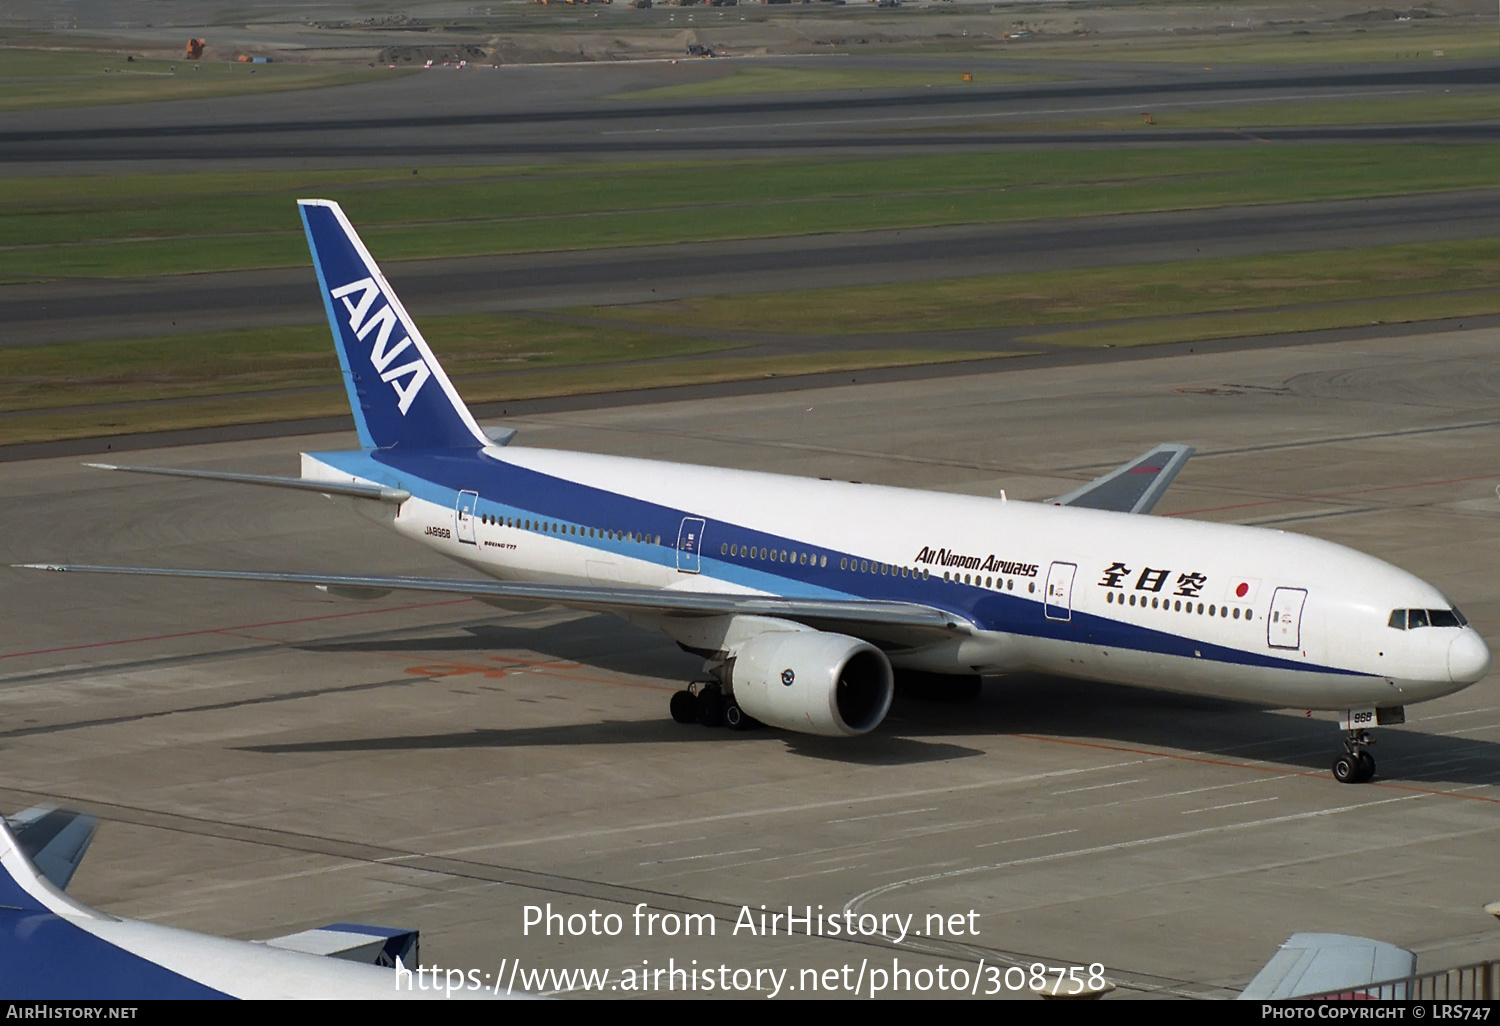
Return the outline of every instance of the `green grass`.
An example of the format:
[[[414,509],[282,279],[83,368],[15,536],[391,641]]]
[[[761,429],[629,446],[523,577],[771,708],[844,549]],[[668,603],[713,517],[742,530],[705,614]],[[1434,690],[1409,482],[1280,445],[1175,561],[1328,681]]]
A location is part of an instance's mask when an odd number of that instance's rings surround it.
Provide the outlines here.
[[[1440,296],[1411,296],[1288,310],[1255,311],[1146,320],[1079,329],[1034,333],[1024,337],[1042,344],[1090,347],[1126,347],[1211,339],[1288,333],[1382,323],[1405,323],[1500,313],[1500,295],[1488,292],[1476,295]]]
[[[349,410],[325,328],[291,330],[323,335],[322,352],[312,353],[255,336],[268,332],[239,332],[234,359],[214,362],[236,368],[227,376],[213,376],[191,355],[158,362],[138,351],[123,354],[136,370],[116,372],[114,361],[98,359],[98,352],[72,354],[73,359],[33,361],[33,368],[51,367],[53,374],[32,374],[26,382],[6,384],[0,420],[0,445],[70,438],[343,415]],[[897,349],[856,350],[795,356],[738,356],[714,352],[723,347],[695,341],[657,339],[609,358],[587,362],[587,352],[552,359],[530,353],[506,358],[488,350],[443,360],[466,402],[480,403],[884,367],[992,357],[997,354],[964,351]],[[89,344],[135,349],[134,342]],[[158,360],[171,347],[155,339]],[[72,374],[61,371],[68,362],[80,365]],[[275,354],[269,358],[251,359],[255,352]]]
[[[1490,290],[1464,302],[1500,310],[1500,238],[1376,248],[1165,263],[758,295],[716,297],[583,311],[594,318],[613,318],[624,326],[692,326],[698,329],[827,335],[1079,325],[1091,322],[1256,311],[1255,318],[1285,308],[1316,309],[1326,305],[1407,297],[1425,302],[1435,293]],[[1312,320],[1319,326],[1369,323],[1354,306],[1340,313],[1334,306]],[[1206,321],[1201,337],[1212,337],[1217,330]],[[1099,327],[1101,345],[1111,329]]]
[[[220,60],[203,61],[136,59],[128,62],[126,53],[7,47],[0,47],[0,111],[189,99],[315,88],[387,80],[413,69],[372,69],[276,63],[259,65]]]
[[[0,349],[0,413],[78,404],[99,405],[236,394],[328,389],[343,397],[339,371],[327,325],[308,325]],[[527,317],[479,314],[424,319],[423,333],[455,381],[512,375],[538,370],[673,359],[704,354],[726,347],[722,344],[631,329],[602,328]]]
[[[979,86],[1065,80],[1064,76],[973,71],[971,84],[962,82],[960,70],[900,70],[816,68],[736,67],[726,74],[707,80],[619,93],[609,98],[616,100],[670,100],[795,92],[800,93],[870,89],[920,89],[939,86]]]
[[[1165,104],[1143,104],[1139,109],[1098,116],[1039,121],[1003,118],[941,129],[946,132],[1123,131],[1149,139],[1152,133],[1168,129],[1215,128],[1252,131],[1265,128],[1324,125],[1403,124],[1500,120],[1500,95],[1486,93],[1425,96],[1399,96],[1339,101],[1279,103],[1209,103],[1194,107],[1191,101],[1170,101]],[[1141,116],[1150,111],[1153,121],[1147,124]]]
[[[304,265],[308,260],[293,199],[314,194],[339,200],[379,260],[394,260],[1017,220],[1284,201],[1287,197],[1315,200],[1494,186],[1500,179],[1500,144],[1453,146],[1296,145],[1265,147],[1060,150],[845,160],[745,161],[704,165],[627,164],[545,167],[325,172],[204,173],[0,180],[0,283],[85,276],[128,276]]]
[[[1198,35],[1172,39],[1027,40],[1004,45],[1006,56],[1039,59],[1072,59],[1193,64],[1211,66],[1226,64],[1288,64],[1373,63],[1494,58],[1500,50],[1500,37],[1493,16],[1463,24],[1449,18],[1399,23],[1346,23],[1333,27],[1263,27],[1211,37]]]

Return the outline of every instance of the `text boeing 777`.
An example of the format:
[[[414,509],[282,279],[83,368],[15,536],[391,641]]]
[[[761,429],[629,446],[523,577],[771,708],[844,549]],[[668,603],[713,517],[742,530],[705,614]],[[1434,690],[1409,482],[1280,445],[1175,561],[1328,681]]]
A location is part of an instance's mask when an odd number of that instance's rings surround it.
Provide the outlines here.
[[[303,454],[300,479],[122,466],[118,469],[298,488],[351,499],[396,530],[493,578],[473,581],[286,573],[84,567],[51,568],[311,583],[356,598],[398,588],[467,594],[498,603],[525,599],[611,613],[662,631],[705,660],[706,684],[673,695],[673,718],[742,726],[756,720],[791,731],[856,736],[876,728],[891,705],[895,669],[967,675],[1033,671],[1286,707],[1342,711],[1345,748],[1333,764],[1340,781],[1367,781],[1375,772],[1366,727],[1403,720],[1405,705],[1449,694],[1483,678],[1491,662],[1485,642],[1439,590],[1401,569],[1336,544],[1279,531],[1145,516],[1193,450],[1166,445],[1049,504],[1010,501],[508,445],[515,432],[487,433],[476,423],[339,206],[309,199],[299,204],[360,439],[360,450]]]

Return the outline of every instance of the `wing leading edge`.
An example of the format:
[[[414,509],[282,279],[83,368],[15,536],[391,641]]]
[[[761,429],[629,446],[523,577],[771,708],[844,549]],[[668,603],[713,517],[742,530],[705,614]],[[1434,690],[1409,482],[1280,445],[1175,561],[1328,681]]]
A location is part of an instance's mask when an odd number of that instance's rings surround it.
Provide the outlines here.
[[[1142,514],[1149,513],[1195,450],[1192,446],[1177,444],[1162,444],[1149,452],[1090,482],[1050,501],[1055,505]]]

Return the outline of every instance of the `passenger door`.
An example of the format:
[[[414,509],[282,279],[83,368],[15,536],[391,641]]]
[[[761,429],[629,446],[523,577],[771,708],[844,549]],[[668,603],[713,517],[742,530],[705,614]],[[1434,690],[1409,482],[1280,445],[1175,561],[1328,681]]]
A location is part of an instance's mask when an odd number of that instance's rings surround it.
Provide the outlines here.
[[[1307,590],[1291,588],[1277,588],[1274,593],[1268,620],[1268,645],[1274,648],[1295,649],[1300,648],[1300,620],[1307,595]]]
[[[705,520],[698,518],[684,518],[681,523],[677,545],[677,568],[680,572],[696,574],[700,572],[700,556],[705,525]]]
[[[460,543],[476,544],[475,514],[478,498],[477,491],[460,491],[457,497],[455,509],[455,536]]]
[[[1047,580],[1044,609],[1046,618],[1050,620],[1071,621],[1071,593],[1077,568],[1076,564],[1061,562],[1051,563]]]

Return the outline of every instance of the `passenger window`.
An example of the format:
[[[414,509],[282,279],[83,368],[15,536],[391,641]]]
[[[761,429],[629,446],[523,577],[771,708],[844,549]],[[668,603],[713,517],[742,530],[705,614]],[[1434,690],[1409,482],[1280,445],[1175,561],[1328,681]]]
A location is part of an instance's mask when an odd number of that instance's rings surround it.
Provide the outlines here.
[[[820,568],[827,568],[827,564],[828,556],[824,555],[820,557]]]
[[[1416,609],[1408,610],[1408,628],[1413,629],[1429,626],[1427,612],[1426,610]]]
[[[721,555],[728,555],[728,547],[727,543],[721,543]]]

